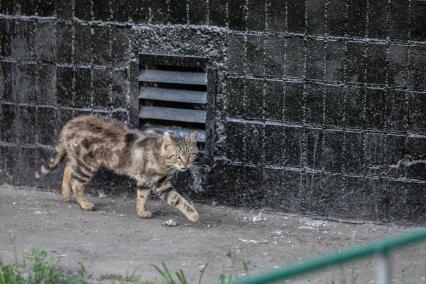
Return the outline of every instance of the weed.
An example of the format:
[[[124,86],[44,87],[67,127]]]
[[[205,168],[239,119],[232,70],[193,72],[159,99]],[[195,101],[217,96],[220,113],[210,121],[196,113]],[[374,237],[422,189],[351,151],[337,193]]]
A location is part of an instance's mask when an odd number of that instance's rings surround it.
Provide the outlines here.
[[[183,271],[181,270],[172,274],[163,262],[160,267],[155,265],[152,265],[157,271],[160,274],[161,278],[156,280],[153,284],[164,284],[162,283],[171,284],[189,284],[189,283]],[[223,284],[232,283],[237,277],[232,273],[228,275],[222,273],[219,278],[219,283]],[[198,284],[202,284],[202,280],[208,264],[207,264],[200,270],[200,274],[198,280]],[[247,275],[249,275],[250,267],[250,261],[243,261],[243,268]]]
[[[242,264],[243,264],[244,271],[245,271],[248,277],[250,270],[250,261],[248,260],[244,260]]]
[[[359,277],[359,274],[352,269],[351,270],[351,274],[349,280],[347,280],[347,278],[345,268],[343,265],[339,265],[338,268],[339,271],[341,276],[339,280],[331,280],[330,284],[356,284]]]
[[[165,283],[162,281],[164,281],[168,284],[189,284],[189,283],[182,269],[181,269],[177,272],[175,272],[176,280],[175,279],[168,269],[166,265],[162,262],[162,266],[160,269],[160,267],[156,265],[152,265],[157,271],[161,276],[162,278],[158,279],[153,283],[156,284],[160,284]],[[203,266],[203,267],[200,271],[199,279],[198,280],[198,284],[202,284],[202,279],[206,270],[208,264],[207,264]]]
[[[198,284],[202,284],[202,279],[206,270],[206,269],[208,265],[208,264],[207,262],[201,270],[200,269],[200,274],[198,282]]]
[[[222,284],[232,283],[237,277],[234,272],[227,275],[224,273],[222,273],[219,278],[219,283]],[[244,260],[242,263],[243,269],[245,272],[246,276],[249,276],[250,272],[250,261],[248,260]]]
[[[152,265],[163,278],[166,282],[168,284],[174,284],[176,283],[169,271],[166,265],[162,261],[162,268],[161,268],[156,265]],[[156,284],[158,283],[162,283],[158,278],[155,282]],[[183,282],[183,284],[187,283],[185,282]],[[186,279],[185,280],[186,282]]]
[[[38,248],[36,248],[24,257],[24,264],[19,264],[17,263],[6,265],[0,262],[0,284],[39,284],[43,283],[48,284],[87,284],[87,273],[83,265],[80,264],[80,271],[76,274],[66,274],[58,265],[61,257],[57,256],[48,258],[46,252]]]
[[[143,283],[140,278],[136,273],[136,272],[131,273],[133,274],[129,274],[127,273],[124,277],[120,275],[111,275],[110,278],[112,280],[112,284],[120,283],[121,284],[136,284]]]

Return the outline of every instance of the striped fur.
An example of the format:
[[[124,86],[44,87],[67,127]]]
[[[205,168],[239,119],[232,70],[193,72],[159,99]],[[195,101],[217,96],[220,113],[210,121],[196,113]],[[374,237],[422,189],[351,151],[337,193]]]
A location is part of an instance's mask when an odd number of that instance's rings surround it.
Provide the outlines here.
[[[62,130],[55,151],[47,164],[43,165],[36,174],[36,179],[46,175],[58,166],[61,161],[66,157],[68,161],[65,168],[62,186],[62,196],[65,201],[69,201],[72,192],[83,210],[93,210],[94,206],[85,195],[85,188],[99,167],[105,167],[119,174],[126,175],[137,180],[138,185],[137,194],[137,214],[142,218],[151,218],[152,214],[145,210],[145,203],[152,189],[165,201],[182,212],[190,221],[195,222],[199,219],[198,214],[194,207],[174,190],[170,181],[175,172],[187,170],[192,164],[196,157],[198,151],[196,145],[195,134],[185,138],[172,137],[169,133],[161,134],[150,132],[140,132],[104,118],[92,116],[82,116],[69,121]]]

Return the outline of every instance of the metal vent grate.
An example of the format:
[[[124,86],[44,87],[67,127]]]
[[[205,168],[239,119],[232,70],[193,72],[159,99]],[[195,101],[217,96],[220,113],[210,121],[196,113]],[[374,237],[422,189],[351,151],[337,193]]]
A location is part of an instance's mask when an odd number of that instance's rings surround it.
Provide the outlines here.
[[[200,149],[204,150],[206,139],[207,91],[207,70],[206,66],[207,62],[206,58],[200,57],[176,56],[162,55],[140,54],[139,79],[139,124],[142,129],[148,129],[162,132],[167,130],[172,132],[178,136],[185,136],[195,131],[197,134],[197,139]]]

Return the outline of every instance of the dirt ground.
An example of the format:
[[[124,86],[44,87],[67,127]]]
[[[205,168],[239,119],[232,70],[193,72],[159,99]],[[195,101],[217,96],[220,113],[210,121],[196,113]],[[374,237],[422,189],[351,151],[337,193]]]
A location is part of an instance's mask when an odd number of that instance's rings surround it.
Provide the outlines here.
[[[115,276],[136,273],[146,280],[153,281],[158,275],[151,265],[163,262],[174,272],[182,268],[192,283],[196,283],[200,268],[208,262],[204,283],[217,283],[221,273],[239,275],[244,273],[242,262],[250,260],[250,273],[269,269],[372,240],[415,229],[411,227],[392,224],[379,224],[355,221],[341,222],[267,211],[254,211],[217,206],[196,204],[201,216],[200,222],[194,225],[187,222],[180,213],[158,200],[149,200],[147,207],[155,213],[153,219],[145,220],[138,218],[135,212],[135,200],[117,197],[90,197],[98,209],[93,212],[83,212],[74,202],[66,203],[62,202],[58,193],[41,191],[35,188],[1,185],[0,190],[0,255],[6,263],[14,260],[16,255],[20,260],[25,252],[36,246],[40,246],[48,251],[54,250],[63,255],[62,266],[68,271],[78,271],[80,261],[86,266],[92,283],[110,283]],[[395,253],[394,258],[395,283],[426,283],[426,244]],[[374,260],[368,260],[297,279],[294,283],[328,283],[340,281],[346,276],[347,283],[356,278],[356,283],[375,283]],[[180,225],[175,227],[162,227],[161,223],[173,217]]]

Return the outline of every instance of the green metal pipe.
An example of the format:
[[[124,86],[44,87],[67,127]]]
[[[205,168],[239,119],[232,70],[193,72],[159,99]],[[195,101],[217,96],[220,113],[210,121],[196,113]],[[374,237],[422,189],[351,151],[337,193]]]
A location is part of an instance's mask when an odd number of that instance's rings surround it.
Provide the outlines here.
[[[286,267],[285,267],[260,274],[242,278],[235,280],[232,284],[251,284],[270,283],[285,280],[308,273],[316,271],[333,265],[346,263],[355,260],[382,253],[386,253],[421,241],[426,241],[426,229],[422,229],[407,234],[401,235],[359,246],[340,251],[334,254],[305,261]]]

